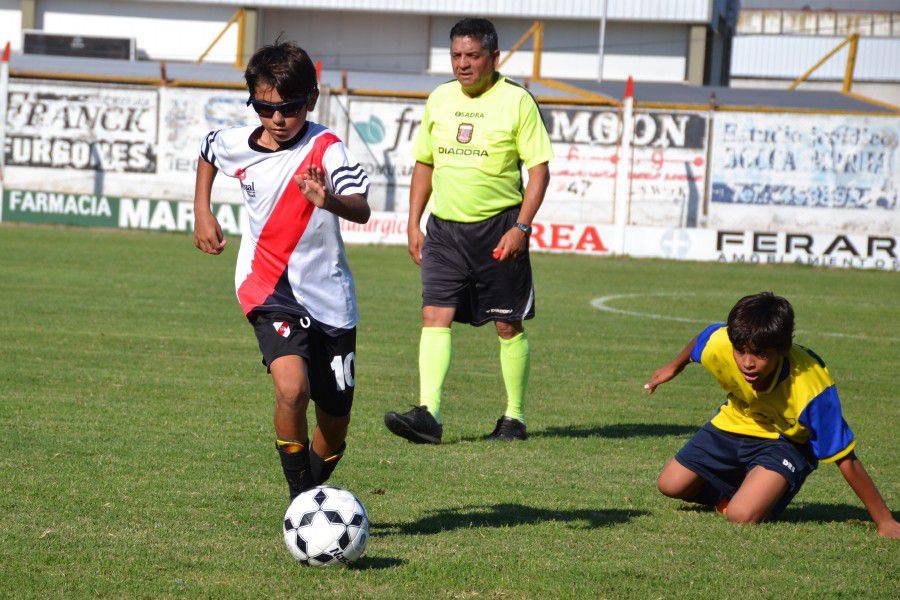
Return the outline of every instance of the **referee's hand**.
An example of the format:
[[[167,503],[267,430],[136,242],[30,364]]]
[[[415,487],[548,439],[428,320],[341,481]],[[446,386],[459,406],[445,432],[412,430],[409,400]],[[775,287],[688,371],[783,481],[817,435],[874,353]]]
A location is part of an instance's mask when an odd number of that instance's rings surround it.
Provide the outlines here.
[[[422,259],[421,252],[425,237],[420,228],[416,227],[408,227],[407,231],[408,235],[408,250],[411,257],[415,264],[421,266]]]
[[[524,253],[527,246],[527,234],[517,227],[513,227],[505,233],[493,251],[492,255],[494,259],[502,262],[508,259],[517,257]]]

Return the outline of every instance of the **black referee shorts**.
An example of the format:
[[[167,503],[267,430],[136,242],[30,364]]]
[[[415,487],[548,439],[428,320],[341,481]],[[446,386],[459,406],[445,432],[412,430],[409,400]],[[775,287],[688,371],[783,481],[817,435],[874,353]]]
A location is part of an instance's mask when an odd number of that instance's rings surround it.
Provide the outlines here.
[[[455,307],[454,321],[479,326],[489,321],[516,322],[533,318],[535,311],[532,272],[527,247],[521,255],[502,262],[493,258],[492,252],[504,234],[515,225],[520,207],[515,206],[483,221],[471,223],[449,221],[430,215],[427,225],[427,232],[422,251],[421,273],[423,306]]]

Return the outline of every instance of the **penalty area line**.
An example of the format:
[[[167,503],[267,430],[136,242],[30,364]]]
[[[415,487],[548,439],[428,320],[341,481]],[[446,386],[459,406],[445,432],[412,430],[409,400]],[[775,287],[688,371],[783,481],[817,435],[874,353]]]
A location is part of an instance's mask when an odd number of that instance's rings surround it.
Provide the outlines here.
[[[701,324],[707,325],[722,321],[696,319],[628,310],[612,307],[608,303],[614,300],[649,297],[675,297],[694,296],[696,293],[659,292],[655,293],[649,292],[647,293],[613,294],[596,298],[590,301],[592,306],[604,312],[648,319]],[[854,334],[840,333],[812,330],[798,330],[794,333],[812,336],[818,335],[830,337],[877,341],[894,342],[900,341],[900,338],[883,336],[868,336],[864,334]]]

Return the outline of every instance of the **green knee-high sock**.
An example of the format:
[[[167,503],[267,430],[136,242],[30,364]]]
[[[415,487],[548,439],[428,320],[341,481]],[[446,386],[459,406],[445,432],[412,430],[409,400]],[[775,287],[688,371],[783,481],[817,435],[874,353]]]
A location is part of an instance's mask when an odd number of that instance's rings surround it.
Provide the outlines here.
[[[507,405],[505,416],[525,422],[524,411],[524,406],[530,367],[530,351],[528,339],[524,330],[522,333],[508,340],[499,337],[501,369],[507,394]]]
[[[446,327],[423,327],[420,340],[419,359],[420,387],[420,404],[425,406],[435,419],[440,422],[440,411],[442,387],[450,366],[451,358],[451,329]]]

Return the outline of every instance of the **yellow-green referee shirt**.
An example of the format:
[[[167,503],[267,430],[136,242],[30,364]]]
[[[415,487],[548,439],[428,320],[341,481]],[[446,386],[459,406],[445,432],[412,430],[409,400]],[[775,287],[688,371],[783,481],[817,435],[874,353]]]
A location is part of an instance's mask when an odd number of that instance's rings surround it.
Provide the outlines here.
[[[553,158],[551,143],[536,101],[526,89],[501,75],[498,80],[489,90],[474,99],[466,95],[456,80],[441,85],[430,94],[413,148],[413,157],[416,161],[433,166],[431,212],[442,219],[461,222],[475,222],[484,220],[522,202],[523,189],[521,168],[523,164],[528,169]]]

